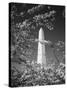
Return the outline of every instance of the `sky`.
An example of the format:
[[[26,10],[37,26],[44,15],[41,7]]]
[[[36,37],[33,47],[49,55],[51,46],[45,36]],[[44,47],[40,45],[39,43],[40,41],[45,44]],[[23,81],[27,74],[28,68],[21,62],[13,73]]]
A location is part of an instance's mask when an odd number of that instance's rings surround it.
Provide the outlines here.
[[[48,41],[49,40],[53,42],[61,41],[65,42],[65,22],[64,11],[64,7],[60,6],[56,7],[54,7],[56,11],[55,22],[54,26],[54,30],[50,31],[49,30],[45,31],[45,32],[44,35],[45,33],[45,37]],[[47,58],[53,60],[52,63],[54,60],[57,61],[54,55],[53,51],[54,50],[48,47],[46,49],[46,54]]]
[[[55,19],[54,30],[50,31],[46,30],[48,31],[45,30],[45,38],[48,40],[50,40],[54,42],[60,40],[61,41],[65,41],[65,17],[63,15],[64,7],[60,6],[55,6],[53,7],[56,11]]]

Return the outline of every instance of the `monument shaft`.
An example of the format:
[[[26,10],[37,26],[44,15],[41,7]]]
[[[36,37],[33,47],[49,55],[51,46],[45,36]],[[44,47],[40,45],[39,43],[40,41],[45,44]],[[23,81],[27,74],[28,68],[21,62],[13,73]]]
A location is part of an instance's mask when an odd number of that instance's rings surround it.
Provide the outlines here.
[[[38,45],[38,50],[37,63],[45,66],[46,66],[46,62],[45,49],[45,44],[40,43],[40,41],[43,41],[44,39],[44,32],[42,28],[39,30],[39,38],[38,36],[39,40]]]

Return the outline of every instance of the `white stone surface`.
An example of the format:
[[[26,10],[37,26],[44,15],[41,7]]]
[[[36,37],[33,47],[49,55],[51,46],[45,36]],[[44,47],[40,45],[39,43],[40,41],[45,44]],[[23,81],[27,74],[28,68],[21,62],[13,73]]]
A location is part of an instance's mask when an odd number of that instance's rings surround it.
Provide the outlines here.
[[[45,39],[44,36],[44,32],[42,28],[41,27],[39,31],[38,44],[38,52],[37,59],[37,63],[42,65],[46,66],[46,61],[45,48],[45,43],[43,44],[39,41],[43,41]]]

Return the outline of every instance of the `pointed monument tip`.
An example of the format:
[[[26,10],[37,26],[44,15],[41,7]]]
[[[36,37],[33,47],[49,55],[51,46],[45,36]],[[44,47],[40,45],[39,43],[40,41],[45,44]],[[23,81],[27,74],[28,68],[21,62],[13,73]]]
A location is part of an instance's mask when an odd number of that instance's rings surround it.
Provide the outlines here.
[[[39,31],[41,33],[43,33],[43,28],[41,27]]]
[[[42,27],[39,29],[44,29]]]

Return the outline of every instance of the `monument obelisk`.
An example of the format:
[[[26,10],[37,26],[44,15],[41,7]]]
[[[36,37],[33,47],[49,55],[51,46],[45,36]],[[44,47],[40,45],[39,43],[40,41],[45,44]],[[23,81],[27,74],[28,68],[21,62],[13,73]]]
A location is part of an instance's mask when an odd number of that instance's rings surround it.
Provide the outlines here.
[[[38,44],[38,52],[37,59],[37,63],[45,66],[46,68],[46,61],[45,48],[45,43],[43,44],[40,42],[46,39],[44,37],[44,32],[42,28],[41,27],[39,31]]]

